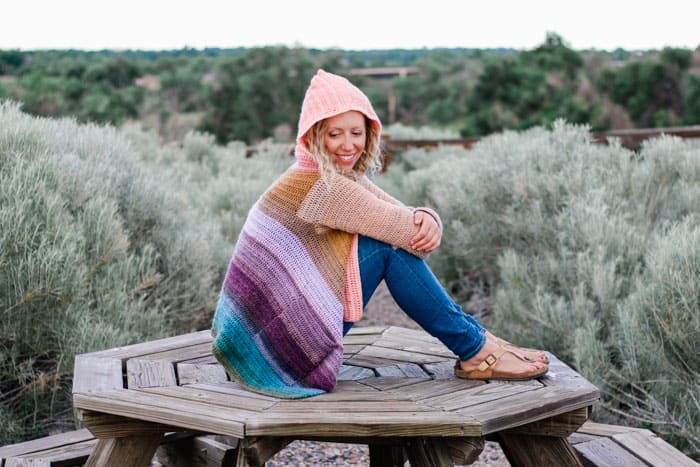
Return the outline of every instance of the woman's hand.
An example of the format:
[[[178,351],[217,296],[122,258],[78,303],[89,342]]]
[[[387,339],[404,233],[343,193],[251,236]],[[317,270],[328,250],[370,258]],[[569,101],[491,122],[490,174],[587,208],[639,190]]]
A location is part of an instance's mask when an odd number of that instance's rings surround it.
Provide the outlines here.
[[[423,211],[414,211],[414,224],[419,226],[419,231],[411,240],[411,246],[414,250],[422,252],[432,252],[440,246],[442,232],[436,220],[429,214]]]

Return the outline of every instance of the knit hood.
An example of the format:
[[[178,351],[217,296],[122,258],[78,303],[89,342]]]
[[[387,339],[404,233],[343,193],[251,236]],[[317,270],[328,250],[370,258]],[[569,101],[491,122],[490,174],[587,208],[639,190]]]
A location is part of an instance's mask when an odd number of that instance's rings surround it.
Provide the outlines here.
[[[370,119],[379,136],[381,132],[381,123],[368,98],[362,91],[345,78],[319,69],[312,79],[306,93],[302,104],[296,141],[295,155],[300,165],[312,170],[317,169],[316,164],[311,158],[303,137],[317,122],[352,110],[360,112]]]

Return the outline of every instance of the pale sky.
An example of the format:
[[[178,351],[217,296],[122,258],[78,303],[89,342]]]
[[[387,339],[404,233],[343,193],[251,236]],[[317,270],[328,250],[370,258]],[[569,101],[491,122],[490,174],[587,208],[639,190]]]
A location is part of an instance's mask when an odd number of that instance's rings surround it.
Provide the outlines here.
[[[629,50],[658,49],[668,46],[695,49],[700,45],[700,0],[665,0],[652,2],[643,0],[579,0],[575,2],[563,0],[401,0],[350,0],[342,2],[337,0],[227,0],[168,1],[154,0],[7,0],[0,9],[0,49],[130,49],[153,50],[192,48],[279,45],[321,48],[360,49],[459,47],[483,48],[506,47],[530,49],[542,44],[548,31],[557,33],[574,49],[614,50],[619,47]]]

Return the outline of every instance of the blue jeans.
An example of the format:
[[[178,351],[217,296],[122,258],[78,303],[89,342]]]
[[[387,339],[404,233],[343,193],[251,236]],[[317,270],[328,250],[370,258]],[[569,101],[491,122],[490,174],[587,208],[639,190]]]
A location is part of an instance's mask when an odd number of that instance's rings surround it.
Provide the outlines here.
[[[397,304],[427,332],[438,339],[461,360],[466,360],[474,356],[485,344],[485,329],[471,316],[463,312],[460,306],[449,296],[430,269],[425,261],[401,249],[395,249],[389,244],[364,236],[359,236],[358,252],[364,307],[381,281],[385,280],[387,286]],[[344,322],[343,334],[347,333],[354,324],[350,322]]]

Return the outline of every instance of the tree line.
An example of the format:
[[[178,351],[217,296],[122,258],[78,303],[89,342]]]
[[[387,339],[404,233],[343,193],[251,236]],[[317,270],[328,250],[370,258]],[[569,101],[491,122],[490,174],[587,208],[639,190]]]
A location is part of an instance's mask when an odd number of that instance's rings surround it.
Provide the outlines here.
[[[165,139],[172,139],[190,129],[210,132],[221,143],[237,140],[252,143],[270,138],[287,141],[293,137],[299,108],[307,84],[318,67],[349,77],[370,96],[381,118],[389,124],[389,106],[393,106],[391,117],[402,124],[449,128],[464,136],[479,136],[507,129],[522,129],[551,123],[558,118],[589,125],[593,130],[697,124],[700,120],[700,50],[668,48],[638,52],[626,51],[576,51],[560,36],[549,32],[541,45],[529,50],[499,49],[439,49],[356,51],[277,47],[156,51],[34,51],[0,50],[0,97],[21,101],[24,112],[44,116],[74,116],[78,121],[119,124],[135,119],[156,130]],[[354,68],[410,66],[418,73],[382,80],[350,75]]]

